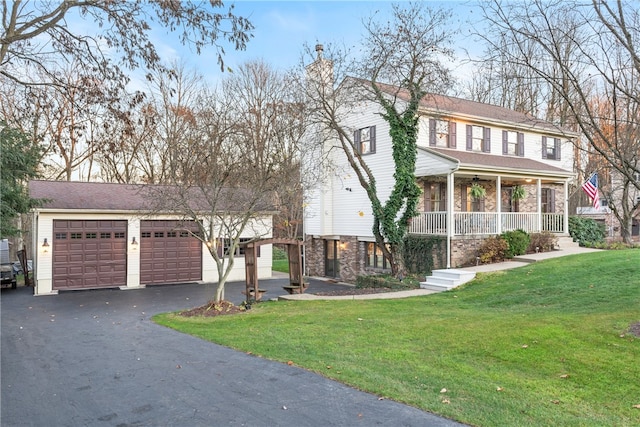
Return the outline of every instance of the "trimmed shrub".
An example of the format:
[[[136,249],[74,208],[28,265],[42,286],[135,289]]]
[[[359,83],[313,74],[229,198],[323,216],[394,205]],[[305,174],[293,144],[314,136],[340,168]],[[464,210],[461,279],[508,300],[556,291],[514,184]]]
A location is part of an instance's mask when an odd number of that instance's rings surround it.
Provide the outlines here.
[[[519,229],[511,231],[505,232],[500,236],[508,243],[508,248],[505,254],[506,258],[513,258],[514,256],[521,255],[525,254],[529,245],[530,241],[530,237],[526,231]]]
[[[537,247],[540,252],[546,252],[550,251],[554,249],[557,243],[558,239],[554,234],[548,231],[545,231],[540,233],[534,233],[530,234],[530,241],[529,246],[527,252],[531,253],[535,253]]]
[[[479,249],[479,258],[482,263],[487,263],[498,262],[504,260],[506,252],[508,249],[508,243],[500,236],[491,236],[483,241]]]
[[[593,246],[603,242],[606,235],[606,229],[604,225],[590,218],[586,218],[577,216],[571,216],[569,219],[569,233],[573,239],[573,240],[578,242],[580,246]]]

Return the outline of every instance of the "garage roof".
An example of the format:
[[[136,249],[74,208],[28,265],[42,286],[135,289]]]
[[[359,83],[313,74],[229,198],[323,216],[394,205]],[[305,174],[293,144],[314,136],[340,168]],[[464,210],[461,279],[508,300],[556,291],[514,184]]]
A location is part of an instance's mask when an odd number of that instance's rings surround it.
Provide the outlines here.
[[[181,201],[188,202],[190,209],[208,212],[211,208],[207,201],[204,190],[196,187],[185,190],[174,186],[130,184],[66,181],[48,181],[36,180],[29,182],[30,197],[45,200],[40,208],[44,209],[79,210],[118,211],[163,211],[167,212],[181,210],[171,207],[180,206]],[[235,189],[223,189],[220,195],[216,198],[217,204],[217,211],[240,211],[240,207],[252,199],[250,190],[234,188]],[[268,195],[257,196],[261,198],[253,209],[257,211],[273,211],[274,207]]]

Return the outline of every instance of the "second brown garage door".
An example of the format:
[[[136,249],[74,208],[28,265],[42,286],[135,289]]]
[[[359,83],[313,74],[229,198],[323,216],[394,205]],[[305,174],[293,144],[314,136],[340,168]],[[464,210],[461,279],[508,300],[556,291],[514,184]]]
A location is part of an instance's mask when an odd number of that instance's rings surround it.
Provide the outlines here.
[[[202,280],[202,243],[185,230],[198,231],[197,223],[189,222],[183,222],[167,220],[145,220],[141,222],[140,261],[140,284],[166,284],[192,282]]]

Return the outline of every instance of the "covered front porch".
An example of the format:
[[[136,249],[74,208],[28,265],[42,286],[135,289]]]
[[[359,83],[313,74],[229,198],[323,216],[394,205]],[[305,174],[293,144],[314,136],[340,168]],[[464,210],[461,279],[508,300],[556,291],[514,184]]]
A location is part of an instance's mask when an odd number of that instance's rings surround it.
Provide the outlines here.
[[[423,195],[419,208],[420,213],[413,218],[409,227],[409,233],[416,235],[444,236],[447,241],[447,267],[451,267],[451,242],[461,239],[481,239],[519,229],[531,233],[549,232],[559,235],[568,235],[569,212],[568,207],[569,186],[574,173],[544,163],[528,159],[444,150],[428,149],[422,151],[416,172],[417,180],[423,191]]]

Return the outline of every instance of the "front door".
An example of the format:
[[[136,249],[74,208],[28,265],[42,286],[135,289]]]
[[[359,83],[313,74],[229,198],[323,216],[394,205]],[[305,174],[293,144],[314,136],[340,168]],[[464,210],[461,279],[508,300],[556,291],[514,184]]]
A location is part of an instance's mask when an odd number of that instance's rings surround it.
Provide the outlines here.
[[[339,277],[339,240],[325,240],[325,276],[330,277]]]

